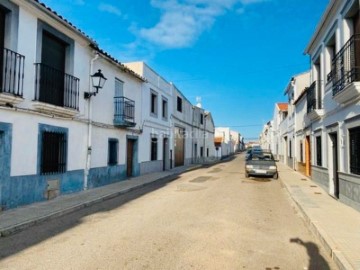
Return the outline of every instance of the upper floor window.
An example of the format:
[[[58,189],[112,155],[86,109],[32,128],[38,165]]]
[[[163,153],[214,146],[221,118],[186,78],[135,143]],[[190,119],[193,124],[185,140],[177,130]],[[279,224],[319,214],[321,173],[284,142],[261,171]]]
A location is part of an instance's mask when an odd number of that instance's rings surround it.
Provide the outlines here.
[[[35,64],[36,70],[35,78],[36,90],[35,100],[54,105],[78,110],[79,96],[79,79],[69,74],[73,72],[74,50],[74,41],[70,38],[48,25],[40,21],[38,23],[38,31],[39,39],[41,42],[38,47],[37,58],[38,62]]]
[[[168,117],[168,103],[167,99],[163,98],[162,101],[162,117],[163,119],[167,119]]]
[[[116,78],[115,79],[115,97],[123,97],[124,95],[123,89],[124,87],[124,82]]]
[[[350,152],[350,173],[360,175],[360,127],[355,127],[357,128],[350,129],[349,132],[349,136],[350,144],[349,142]]]
[[[157,93],[156,93],[153,91],[151,91],[150,96],[150,110],[151,114],[153,114],[157,115],[157,110],[158,112],[157,107]]]
[[[204,121],[204,116],[201,112],[200,114],[200,124],[203,125]]]
[[[178,97],[177,98],[177,110],[178,112],[182,112],[182,108],[183,110],[182,105],[182,98]]]

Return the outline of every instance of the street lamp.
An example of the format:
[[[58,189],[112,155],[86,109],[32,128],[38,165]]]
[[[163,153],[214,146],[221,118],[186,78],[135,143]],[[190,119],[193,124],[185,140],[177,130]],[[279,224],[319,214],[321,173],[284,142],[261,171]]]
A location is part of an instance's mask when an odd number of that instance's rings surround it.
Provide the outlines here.
[[[104,85],[107,79],[105,77],[102,73],[100,69],[97,72],[92,75],[91,76],[92,82],[92,86],[96,89],[95,92],[85,92],[84,94],[84,98],[86,99],[90,99],[92,95],[93,96],[96,96],[97,93],[98,95],[99,89],[103,88]]]

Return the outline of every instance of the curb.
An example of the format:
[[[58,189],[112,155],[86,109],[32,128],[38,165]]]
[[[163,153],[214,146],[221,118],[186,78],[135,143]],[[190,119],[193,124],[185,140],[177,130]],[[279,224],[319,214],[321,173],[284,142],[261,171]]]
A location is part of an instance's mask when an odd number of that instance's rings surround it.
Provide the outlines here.
[[[301,213],[303,218],[309,229],[312,233],[319,241],[322,245],[325,250],[335,263],[340,270],[355,270],[348,261],[345,257],[341,251],[337,250],[337,246],[333,241],[315,220],[313,222],[302,206],[292,195],[289,188],[279,176],[279,179],[284,187],[285,187],[288,193],[291,198],[295,203],[296,207]],[[313,181],[310,178],[306,177],[309,181]],[[293,172],[297,173],[296,171]]]
[[[174,173],[154,180],[149,182],[140,184],[126,189],[117,191],[113,193],[108,194],[95,199],[83,202],[55,212],[53,212],[44,216],[21,223],[16,224],[12,226],[0,229],[0,238],[12,235],[22,231],[28,228],[46,221],[48,221],[74,212],[94,205],[119,196],[142,188],[158,182],[163,181],[169,182],[175,179],[179,175],[183,173],[192,171],[200,168],[203,166],[195,166],[185,170],[181,172]]]

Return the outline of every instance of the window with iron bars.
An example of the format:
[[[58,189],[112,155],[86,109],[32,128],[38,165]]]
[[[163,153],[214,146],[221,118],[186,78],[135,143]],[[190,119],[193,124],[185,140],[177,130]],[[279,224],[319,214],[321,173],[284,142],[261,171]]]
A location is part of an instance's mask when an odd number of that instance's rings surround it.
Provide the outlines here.
[[[67,147],[66,134],[64,133],[44,131],[42,134],[42,144],[41,161],[41,165],[40,170],[41,174],[49,174],[64,173],[66,170],[66,151]]]
[[[157,159],[157,151],[158,139],[156,138],[151,138],[151,161],[156,161]]]
[[[109,139],[108,144],[108,165],[117,165],[118,163],[118,140],[116,139]]]
[[[322,166],[322,145],[321,136],[317,136],[316,139],[316,163],[318,166]]]
[[[350,144],[349,142],[350,150],[350,173],[360,175],[360,127],[355,127],[357,128],[350,129],[349,132],[349,136]]]

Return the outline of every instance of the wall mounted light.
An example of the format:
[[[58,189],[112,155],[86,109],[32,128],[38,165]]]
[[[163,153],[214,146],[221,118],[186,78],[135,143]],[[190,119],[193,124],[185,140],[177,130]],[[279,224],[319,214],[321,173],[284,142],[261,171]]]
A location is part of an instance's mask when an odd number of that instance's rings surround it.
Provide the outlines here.
[[[90,99],[92,95],[93,96],[96,96],[97,93],[98,95],[99,89],[103,88],[104,85],[107,79],[103,74],[100,69],[97,72],[92,75],[91,74],[92,85],[94,89],[95,87],[95,92],[85,92],[84,94],[84,98],[86,99]]]

